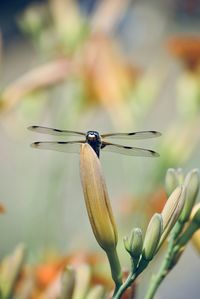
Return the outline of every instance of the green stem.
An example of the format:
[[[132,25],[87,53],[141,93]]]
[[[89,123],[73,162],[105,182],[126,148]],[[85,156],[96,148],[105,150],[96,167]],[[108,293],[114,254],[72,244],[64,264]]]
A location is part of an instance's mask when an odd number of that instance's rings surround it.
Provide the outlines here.
[[[152,299],[154,296],[159,286],[163,280],[166,276],[169,270],[168,271],[170,261],[169,256],[170,255],[167,255],[161,266],[161,267],[158,273],[152,277],[152,279],[150,285],[146,294],[145,299]]]
[[[158,288],[168,273],[173,267],[175,265],[174,260],[175,257],[179,248],[179,247],[176,242],[178,236],[182,230],[184,223],[178,222],[177,222],[171,234],[171,237],[169,243],[168,249],[164,259],[161,265],[160,269],[157,274],[153,276],[151,280],[150,285],[146,294],[145,299],[152,299],[154,296]]]
[[[122,295],[123,295],[127,288],[131,286],[131,285],[135,280],[148,265],[149,263],[149,261],[141,260],[141,264],[140,262],[139,266],[135,272],[133,272],[135,268],[133,266],[132,270],[124,283],[116,290],[115,291],[113,296],[112,299],[120,299]]]
[[[112,298],[113,299],[120,299],[122,295],[129,286],[130,288],[130,286],[136,278],[136,274],[134,274],[130,273],[128,277],[124,283],[125,284],[123,284],[117,289],[116,289]]]
[[[115,282],[115,292],[117,291],[122,284],[122,273],[120,264],[116,249],[115,247],[113,250],[106,251],[107,256],[109,261],[111,272],[112,277],[114,282]]]

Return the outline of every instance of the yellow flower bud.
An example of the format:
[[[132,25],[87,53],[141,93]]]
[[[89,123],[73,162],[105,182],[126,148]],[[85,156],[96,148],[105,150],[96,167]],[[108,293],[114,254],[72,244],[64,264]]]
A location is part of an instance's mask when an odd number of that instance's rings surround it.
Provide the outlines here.
[[[95,236],[97,241],[101,247],[105,250],[109,250],[116,247],[118,238],[117,231],[109,199],[108,194],[101,167],[100,162],[96,154],[92,148],[87,144],[81,145],[80,160],[80,171],[82,184],[86,206],[90,222]]]
[[[118,258],[116,250],[117,241],[118,241],[117,231],[111,207],[106,186],[102,172],[100,161],[94,151],[89,144],[82,144],[80,152],[80,172],[86,207],[91,226],[96,239],[99,244],[105,251],[109,260],[110,265],[112,274],[112,277],[115,282],[116,286],[122,285],[122,278],[121,269]]]

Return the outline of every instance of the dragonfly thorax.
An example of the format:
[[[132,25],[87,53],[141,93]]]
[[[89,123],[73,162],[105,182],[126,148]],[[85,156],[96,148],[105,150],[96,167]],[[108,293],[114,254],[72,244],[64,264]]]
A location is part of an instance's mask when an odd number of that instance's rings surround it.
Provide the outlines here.
[[[88,131],[86,135],[86,141],[93,149],[96,153],[99,158],[99,156],[101,145],[101,139],[99,133],[96,131]]]

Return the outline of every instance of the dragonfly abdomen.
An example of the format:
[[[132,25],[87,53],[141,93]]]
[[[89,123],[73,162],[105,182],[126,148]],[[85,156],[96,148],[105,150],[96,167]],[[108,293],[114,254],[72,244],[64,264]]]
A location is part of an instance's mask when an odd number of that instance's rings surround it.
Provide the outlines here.
[[[86,142],[91,146],[97,155],[99,159],[100,156],[101,142],[100,142],[97,140],[87,140]]]

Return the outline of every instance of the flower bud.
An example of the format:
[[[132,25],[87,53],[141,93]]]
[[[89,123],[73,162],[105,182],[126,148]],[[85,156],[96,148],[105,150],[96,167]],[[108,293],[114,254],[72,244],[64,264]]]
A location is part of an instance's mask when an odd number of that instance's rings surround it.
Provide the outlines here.
[[[196,169],[195,169],[188,173],[188,174],[185,179],[185,181],[184,183],[186,187],[186,197],[184,206],[180,218],[181,221],[184,222],[188,221],[191,212],[197,197],[199,189],[199,171]]]
[[[134,259],[138,259],[142,252],[143,241],[142,234],[142,230],[139,228],[134,228],[131,233],[129,237],[124,237],[124,240],[123,238],[125,248],[131,256]]]
[[[111,250],[116,247],[117,243],[117,232],[115,223],[109,199],[108,194],[101,167],[100,162],[96,154],[92,148],[87,144],[81,145],[80,160],[80,172],[85,201],[89,219],[95,236],[97,241],[101,247],[105,250]]]
[[[182,168],[178,168],[177,170],[176,168],[176,173],[178,184],[178,185],[182,185],[184,181],[184,176],[183,169]]]
[[[160,214],[156,213],[157,214],[154,214],[150,221],[145,235],[143,247],[143,251],[142,255],[143,259],[149,261],[152,259],[156,252],[157,247],[159,243],[163,230],[163,224],[162,217]]]
[[[165,230],[169,223],[171,219],[174,214],[175,210],[176,210],[182,194],[182,187],[177,187],[172,193],[168,199],[162,211],[161,216],[162,214],[163,224],[163,230]]]
[[[178,182],[178,181],[175,169],[171,168],[169,169],[168,169],[166,174],[165,181],[165,186],[166,192],[168,196],[175,190],[179,183]]]
[[[102,172],[100,161],[97,156],[93,149],[87,143],[81,145],[80,156],[80,172],[86,207],[91,226],[96,239],[99,244],[105,251],[107,255],[110,265],[113,280],[118,288],[122,283],[122,278],[121,269],[118,257],[116,250],[117,241],[118,241],[117,231],[111,207],[106,186]]]
[[[162,215],[163,223],[163,232],[159,243],[158,250],[164,241],[167,237],[171,230],[174,226],[180,215],[184,205],[185,201],[185,187],[183,186],[179,186],[181,187],[177,187],[171,195],[165,205],[161,214]]]

